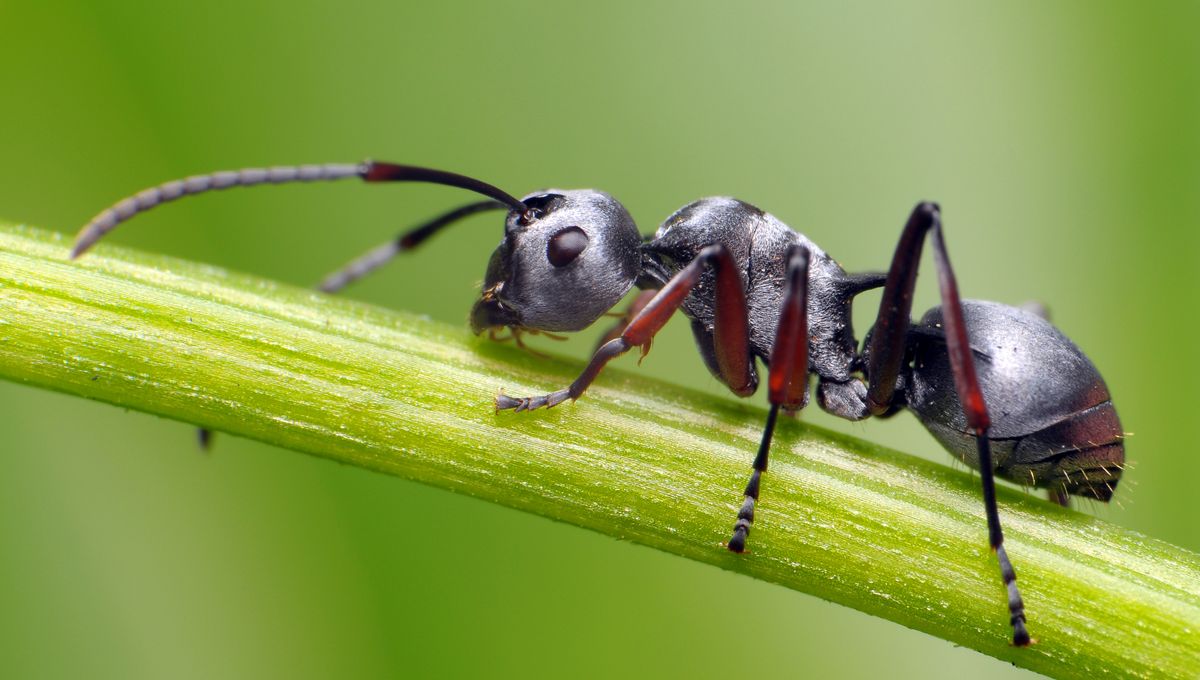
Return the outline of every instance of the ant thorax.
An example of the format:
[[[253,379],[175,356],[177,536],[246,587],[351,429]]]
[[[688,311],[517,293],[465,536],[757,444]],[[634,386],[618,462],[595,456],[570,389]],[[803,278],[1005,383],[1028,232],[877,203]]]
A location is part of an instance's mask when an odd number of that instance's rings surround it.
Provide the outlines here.
[[[787,266],[785,254],[791,245],[801,245],[810,252],[808,313],[809,369],[822,378],[838,382],[850,381],[856,362],[857,341],[851,324],[851,303],[857,292],[882,284],[882,278],[850,276],[817,245],[770,214],[735,198],[713,197],[691,203],[670,216],[643,247],[652,265],[645,273],[660,286],[689,263],[708,245],[720,244],[728,248],[738,266],[745,286],[750,324],[750,348],[755,355],[768,362],[775,338]],[[693,329],[702,348],[711,342],[715,318],[714,273],[708,270],[681,308],[693,322]]]

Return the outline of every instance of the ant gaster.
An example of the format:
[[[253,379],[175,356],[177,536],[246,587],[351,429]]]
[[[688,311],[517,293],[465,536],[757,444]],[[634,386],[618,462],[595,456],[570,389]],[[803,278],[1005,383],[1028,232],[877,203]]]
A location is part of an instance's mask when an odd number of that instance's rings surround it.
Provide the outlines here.
[[[438,216],[374,250],[327,278],[320,288],[332,293],[460,219],[487,210],[507,210],[504,237],[488,264],[482,292],[469,317],[473,331],[566,332],[583,330],[608,312],[635,286],[643,290],[573,384],[546,395],[522,398],[498,395],[497,410],[530,411],[580,397],[609,360],[638,346],[645,353],[655,334],[679,308],[689,318],[700,354],[711,373],[740,397],[757,391],[756,358],[767,363],[770,412],[727,548],[744,552],[779,411],[796,412],[807,404],[810,373],[817,375],[816,396],[820,408],[848,420],[890,416],[906,406],[951,453],[980,471],[991,548],[996,552],[1007,593],[1015,646],[1031,642],[1013,567],[1005,551],[995,497],[994,476],[1048,490],[1052,500],[1067,506],[1069,494],[1109,501],[1124,467],[1123,433],[1103,379],[1077,347],[1037,312],[991,302],[961,301],[944,242],[938,204],[919,202],[907,220],[887,274],[849,274],[812,242],[771,215],[733,198],[706,198],[686,206],[668,218],[652,237],[643,238],[626,209],[609,194],[593,190],[545,190],[517,199],[495,187],[467,176],[424,168],[369,162],[252,169],[196,176],[150,188],[103,211],[81,231],[71,255],[76,257],[131,215],[180,196],[235,186],[359,177],[369,182],[412,181],[457,186],[489,197]],[[942,302],[915,323],[909,317],[919,261],[926,235],[932,240]],[[851,304],[859,292],[884,287],[877,318],[860,348],[851,326]]]

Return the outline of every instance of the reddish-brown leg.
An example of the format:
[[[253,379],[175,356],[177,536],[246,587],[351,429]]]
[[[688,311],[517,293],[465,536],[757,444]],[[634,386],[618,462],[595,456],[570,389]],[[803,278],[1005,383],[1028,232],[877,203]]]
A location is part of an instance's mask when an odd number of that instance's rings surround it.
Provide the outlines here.
[[[754,520],[755,505],[758,499],[762,473],[767,470],[770,447],[780,407],[791,410],[803,407],[808,386],[808,353],[807,292],[809,252],[801,246],[792,246],[788,253],[787,281],[776,334],[770,358],[768,386],[770,409],[750,479],[744,492],[744,501],[739,511],[732,536],[726,545],[732,552],[743,552]]]
[[[534,397],[516,398],[501,394],[495,399],[496,410],[513,409],[517,412],[555,406],[568,399],[578,399],[609,361],[634,347],[641,347],[644,355],[656,333],[662,328],[699,281],[706,267],[712,267],[715,271],[716,293],[714,341],[717,361],[722,379],[735,393],[742,394],[753,390],[752,358],[749,349],[748,317],[744,290],[732,256],[724,246],[715,245],[707,247],[653,296],[625,327],[619,337],[605,343],[597,350],[581,375],[567,388],[549,394]]]
[[[595,351],[605,344],[621,336],[631,322],[650,302],[658,294],[657,290],[648,289],[641,291],[630,304],[625,313],[620,315],[620,319],[608,329],[595,346]]]
[[[906,349],[906,337],[911,321],[912,297],[925,234],[931,234],[938,275],[947,346],[956,388],[968,425],[975,434],[990,544],[997,556],[1003,581],[1007,590],[1014,645],[1025,646],[1031,642],[1025,623],[1024,605],[1016,584],[1015,572],[1003,546],[1003,536],[996,504],[994,474],[988,434],[990,419],[978,381],[957,285],[944,242],[939,207],[932,203],[921,203],[914,210],[903,231],[892,261],[868,352],[868,406],[876,416],[888,411],[891,407]]]

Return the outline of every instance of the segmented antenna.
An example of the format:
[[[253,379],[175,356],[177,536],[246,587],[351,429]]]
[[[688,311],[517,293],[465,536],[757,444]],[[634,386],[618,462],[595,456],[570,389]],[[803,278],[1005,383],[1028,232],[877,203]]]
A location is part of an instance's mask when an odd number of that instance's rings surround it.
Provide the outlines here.
[[[485,211],[505,209],[510,207],[500,201],[489,200],[465,205],[425,222],[405,232],[359,257],[339,270],[328,275],[317,288],[323,292],[334,293],[382,266],[399,254],[415,248],[438,231],[466,217]]]
[[[354,164],[331,164],[250,168],[234,171],[221,171],[168,182],[142,191],[119,202],[95,216],[79,233],[70,254],[72,260],[83,254],[101,238],[134,215],[186,195],[191,195],[233,187],[296,182],[328,181],[357,177],[369,182],[425,182],[457,187],[480,193],[503,203],[524,216],[528,210],[522,202],[490,184],[462,175],[420,167],[370,161]]]
[[[221,171],[168,182],[144,190],[117,203],[95,216],[78,234],[70,255],[73,260],[85,252],[101,238],[114,229],[122,222],[141,212],[186,195],[191,195],[238,186],[251,186],[265,183],[278,184],[282,183],[333,180],[361,176],[364,171],[364,164],[325,164],[323,165],[279,166],[268,168],[250,168],[233,171]]]

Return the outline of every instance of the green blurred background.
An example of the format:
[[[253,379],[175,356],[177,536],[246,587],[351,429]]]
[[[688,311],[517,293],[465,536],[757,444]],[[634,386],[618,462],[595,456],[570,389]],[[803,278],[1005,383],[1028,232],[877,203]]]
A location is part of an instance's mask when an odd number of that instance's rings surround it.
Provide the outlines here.
[[[113,200],[153,183],[201,171],[277,163],[388,159],[475,174],[518,194],[547,186],[603,188],[622,199],[647,232],[677,207],[702,195],[731,194],[757,204],[812,237],[851,270],[883,269],[913,202],[928,197],[943,204],[952,255],[966,295],[1014,303],[1039,299],[1105,374],[1127,430],[1132,467],[1113,506],[1090,509],[1109,520],[1200,551],[1195,492],[1200,475],[1194,426],[1200,201],[1200,59],[1197,5],[1063,2],[870,4],[600,3],[314,3],[293,0],[261,3],[0,2],[0,217],[71,232]],[[208,457],[195,451],[189,426],[7,383],[0,387],[0,677],[363,677],[414,674],[740,677],[750,675],[1013,677],[1027,673],[939,640],[806,596],[479,501],[226,436]],[[184,201],[141,217],[113,240],[304,285],[407,224],[468,197],[451,189],[347,184],[240,190]],[[461,226],[347,295],[466,326],[466,314],[500,229],[493,215]],[[686,325],[676,320],[639,371],[720,393],[692,349]],[[950,460],[907,414],[888,422],[840,423],[811,408],[804,418],[949,464]],[[594,331],[550,349],[582,357],[595,339]],[[916,307],[937,303],[929,268]],[[878,298],[872,294],[855,317],[865,329]]]

